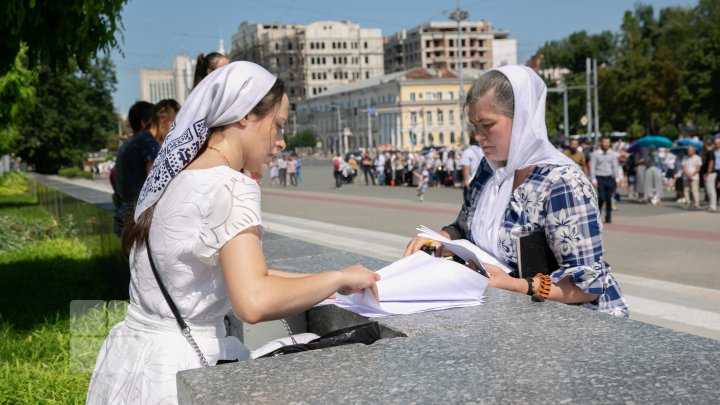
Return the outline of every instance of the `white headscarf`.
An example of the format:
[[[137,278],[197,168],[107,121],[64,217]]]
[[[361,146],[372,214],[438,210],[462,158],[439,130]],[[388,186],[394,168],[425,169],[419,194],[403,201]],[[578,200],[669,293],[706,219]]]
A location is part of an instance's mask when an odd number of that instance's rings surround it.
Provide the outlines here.
[[[175,121],[163,143],[140,193],[134,216],[136,222],[142,212],[157,202],[172,179],[191,162],[207,139],[208,129],[238,122],[248,114],[270,90],[276,81],[276,77],[260,66],[251,62],[242,61],[231,63],[213,71],[194,89],[178,113]]]
[[[497,161],[487,160],[493,171],[493,175],[484,186],[472,220],[471,229],[473,240],[478,246],[491,253],[498,259],[502,258],[498,246],[498,233],[504,219],[504,214],[508,206],[512,193],[515,171],[533,165],[547,164],[570,165],[574,163],[554,147],[548,140],[545,119],[546,86],[540,77],[529,67],[518,65],[508,65],[494,69],[507,76],[513,90],[514,100],[514,114],[507,165]]]

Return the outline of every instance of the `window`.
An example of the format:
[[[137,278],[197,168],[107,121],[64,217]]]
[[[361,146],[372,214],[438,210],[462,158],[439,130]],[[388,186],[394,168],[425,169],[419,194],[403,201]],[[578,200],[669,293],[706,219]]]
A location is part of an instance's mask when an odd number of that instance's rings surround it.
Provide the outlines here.
[[[288,50],[292,50],[293,48],[292,42],[288,42],[287,44],[287,48]]]
[[[323,41],[321,44],[321,48],[324,49],[325,49],[325,44]]]
[[[332,49],[336,49],[336,43],[334,42],[332,42]]]
[[[426,111],[425,116],[425,123],[428,125],[432,125],[432,112],[430,111]]]
[[[347,49],[347,42],[343,42],[343,49]]]
[[[455,99],[454,98],[454,93],[453,91],[449,91],[448,94],[448,98],[451,100]]]
[[[312,41],[310,44],[310,49],[315,49],[314,44]]]
[[[333,64],[337,64],[337,60],[336,57],[333,57]]]
[[[442,110],[438,109],[437,112],[437,119],[439,124],[443,124],[444,122],[444,114]]]
[[[278,57],[279,58],[275,58],[276,62],[276,65],[279,66],[280,66],[280,58]]]
[[[451,144],[455,144],[455,134],[454,132],[450,132],[450,142]]]
[[[290,81],[294,81],[294,73],[290,72],[289,75],[289,79]]]
[[[275,49],[277,52],[280,48],[280,44],[278,43],[273,44],[275,45]]]
[[[455,122],[454,115],[454,110],[449,110],[448,113],[449,122],[452,124]]]
[[[316,73],[312,72],[314,73],[311,73],[311,77],[312,79],[316,79]]]
[[[439,144],[441,144],[441,145],[445,143],[444,139],[444,135],[441,131],[439,134]]]
[[[441,100],[443,99],[442,94],[442,92],[436,92],[435,96],[436,100]]]
[[[417,123],[417,112],[411,112],[410,115],[410,121],[412,125],[416,125]]]
[[[368,43],[366,40],[364,43],[364,48],[367,49],[368,47]]]
[[[292,66],[294,65],[294,61],[293,57],[289,57],[288,59],[288,63],[291,67]]]
[[[369,57],[367,56],[365,56],[365,64],[369,64]]]
[[[433,93],[431,92],[425,92],[425,100],[432,100],[433,98]]]
[[[409,95],[409,100],[412,101],[416,101],[416,93],[414,92],[410,92]]]
[[[367,79],[371,78],[370,77],[369,71],[366,71],[365,74],[365,78]]]
[[[322,57],[322,64],[326,64],[326,58],[324,57]]]

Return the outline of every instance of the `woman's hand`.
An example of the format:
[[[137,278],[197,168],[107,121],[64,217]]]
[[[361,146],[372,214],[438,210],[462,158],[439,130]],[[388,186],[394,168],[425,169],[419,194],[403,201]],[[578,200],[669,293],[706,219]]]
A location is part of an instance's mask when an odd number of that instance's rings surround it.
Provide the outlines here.
[[[377,288],[376,282],[380,280],[381,276],[361,265],[357,264],[338,271],[342,277],[341,287],[336,291],[339,293],[345,295],[364,291],[365,288],[370,288],[376,300],[379,301],[379,294]]]
[[[410,241],[405,250],[403,257],[408,256],[416,252],[422,248],[429,241],[431,242],[429,246],[433,246],[436,248],[435,252],[435,256],[440,257],[452,256],[452,252],[448,249],[444,247],[441,243],[422,237],[417,236]],[[445,231],[440,231],[439,234],[449,239],[452,239],[451,235],[450,235]]]
[[[492,288],[499,288],[501,289],[519,292],[525,292],[523,291],[518,291],[518,287],[522,287],[516,278],[511,277],[508,273],[498,267],[484,262],[483,267],[487,272],[489,279],[488,286]],[[478,270],[478,266],[473,262],[469,262],[469,267],[476,271]],[[523,285],[527,285],[525,280],[520,280]]]

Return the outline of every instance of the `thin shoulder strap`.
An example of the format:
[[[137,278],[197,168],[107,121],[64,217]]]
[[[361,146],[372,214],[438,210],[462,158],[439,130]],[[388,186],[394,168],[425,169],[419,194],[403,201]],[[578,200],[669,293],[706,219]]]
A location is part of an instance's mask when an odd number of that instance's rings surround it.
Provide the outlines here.
[[[147,252],[150,264],[158,285],[166,301],[172,312],[183,335],[194,350],[200,362],[203,367],[209,367],[209,364],[203,354],[199,347],[192,337],[190,329],[181,316],[178,309],[165,287],[154,263],[150,246],[149,237],[146,243]]]

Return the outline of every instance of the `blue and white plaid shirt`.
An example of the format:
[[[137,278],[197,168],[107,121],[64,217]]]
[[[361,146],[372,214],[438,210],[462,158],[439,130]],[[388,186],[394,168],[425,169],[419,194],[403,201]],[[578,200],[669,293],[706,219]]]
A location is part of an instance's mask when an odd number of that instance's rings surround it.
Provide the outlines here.
[[[550,248],[554,253],[560,268],[551,274],[552,283],[557,283],[566,276],[586,293],[599,296],[595,300],[582,306],[617,316],[628,317],[629,311],[618,285],[611,273],[610,265],[603,260],[602,227],[598,214],[597,197],[594,188],[577,165],[552,165],[537,165],[525,181],[514,191],[505,213],[504,222],[498,233],[498,247],[503,260],[512,268],[517,269],[516,238],[513,233],[538,231],[544,229]],[[456,220],[451,226],[459,230],[463,238],[473,241],[470,225],[483,189],[493,172],[484,158],[465,196],[464,204]]]

